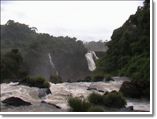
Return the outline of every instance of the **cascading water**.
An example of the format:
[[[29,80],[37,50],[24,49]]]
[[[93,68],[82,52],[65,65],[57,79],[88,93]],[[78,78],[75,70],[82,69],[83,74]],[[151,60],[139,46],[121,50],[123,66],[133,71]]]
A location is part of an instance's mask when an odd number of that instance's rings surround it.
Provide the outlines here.
[[[52,60],[51,54],[49,53],[48,52],[49,61],[52,68],[53,69],[55,70],[55,75],[58,76],[59,75],[58,71],[57,71],[55,66]]]
[[[88,64],[88,68],[90,71],[94,71],[96,68],[95,62],[94,59],[95,57],[95,60],[99,59],[96,55],[94,51],[90,51],[86,53],[85,56]]]

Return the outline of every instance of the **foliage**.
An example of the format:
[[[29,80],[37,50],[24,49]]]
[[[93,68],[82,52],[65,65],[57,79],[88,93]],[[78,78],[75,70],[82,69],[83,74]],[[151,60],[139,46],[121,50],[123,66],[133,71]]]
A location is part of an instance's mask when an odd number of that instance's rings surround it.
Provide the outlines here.
[[[52,67],[50,67],[50,63],[48,57],[48,53],[50,53],[57,70],[60,74],[62,76],[62,80],[65,81],[70,80],[75,81],[83,78],[90,73],[88,69],[87,62],[84,56],[87,51],[87,50],[84,46],[82,41],[77,41],[77,39],[66,36],[65,37],[59,36],[61,37],[55,37],[51,35],[44,33],[37,33],[36,31],[37,29],[33,27],[30,27],[27,25],[16,22],[12,20],[10,20],[4,25],[0,25],[1,29],[1,54],[4,54],[12,49],[16,49],[15,48],[19,49],[23,57],[23,61],[25,65],[27,68],[29,75],[38,76],[39,73],[42,76],[47,79],[50,79],[50,75],[52,75],[52,71],[53,71]]]
[[[1,82],[4,82],[17,81],[21,78],[25,77],[27,74],[26,70],[24,68],[23,59],[21,54],[18,49],[12,49],[12,50],[2,55],[1,56]]]
[[[106,107],[116,108],[120,108],[125,107],[126,103],[126,101],[124,97],[123,97],[121,93],[114,91],[113,91],[109,93],[106,93],[103,95],[98,94],[94,93],[90,94],[88,97],[89,102],[96,105],[101,105],[102,107],[102,105]]]
[[[108,107],[116,108],[120,108],[125,107],[126,103],[126,100],[125,99],[120,92],[113,91],[109,93],[108,93],[103,96],[103,104]]]
[[[113,81],[115,80],[110,76],[112,75],[105,75],[105,80],[106,82]]]
[[[27,85],[33,87],[45,88],[49,88],[50,86],[49,82],[45,79],[43,77],[37,76],[39,77],[32,77],[34,78],[30,77],[25,77],[22,81],[21,79],[20,84]]]
[[[150,17],[149,0],[146,0],[143,7],[138,7],[138,8],[137,12],[133,15],[131,15],[127,21],[119,28],[113,31],[113,33],[111,37],[111,41],[108,42],[107,45],[109,48],[106,54],[96,62],[97,68],[95,72],[99,73],[100,72],[104,74],[127,76],[131,78],[135,82],[134,85],[136,85],[138,89],[140,85],[138,85],[141,81],[142,79],[143,81],[144,82],[149,84],[142,88],[149,90],[150,81]],[[143,96],[147,96],[144,94],[148,94],[146,95],[149,96],[149,93],[143,93]],[[150,91],[145,91],[148,92]]]
[[[58,83],[62,83],[62,80],[60,76],[54,75],[55,76],[50,76],[50,82],[55,83],[55,84]]]
[[[103,101],[103,96],[97,93],[91,93],[88,97],[88,101],[93,104],[98,105],[102,105]]]
[[[91,76],[86,76],[83,80],[79,80],[76,82],[92,82],[92,77]]]
[[[103,81],[104,80],[104,76],[102,75],[96,75],[94,76],[92,81],[95,82]]]
[[[84,99],[80,99],[76,97],[75,98],[71,97],[70,99],[69,97],[68,103],[71,108],[71,111],[76,112],[87,112],[88,110],[91,106],[91,104],[85,100]]]
[[[104,112],[104,111],[103,107],[99,106],[93,106],[89,108],[88,111],[89,112]]]

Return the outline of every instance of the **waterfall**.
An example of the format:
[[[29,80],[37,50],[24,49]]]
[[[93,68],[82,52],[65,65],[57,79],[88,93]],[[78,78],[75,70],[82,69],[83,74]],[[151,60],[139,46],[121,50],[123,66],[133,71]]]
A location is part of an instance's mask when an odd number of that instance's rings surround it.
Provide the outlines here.
[[[48,52],[49,61],[52,68],[53,69],[55,70],[55,74],[58,76],[59,75],[57,70],[56,69],[56,68],[52,60],[51,54],[49,53]]]
[[[95,60],[99,59],[96,55],[94,51],[90,51],[86,53],[85,56],[88,64],[88,68],[90,71],[94,71],[96,68],[95,62],[94,59],[95,57]]]

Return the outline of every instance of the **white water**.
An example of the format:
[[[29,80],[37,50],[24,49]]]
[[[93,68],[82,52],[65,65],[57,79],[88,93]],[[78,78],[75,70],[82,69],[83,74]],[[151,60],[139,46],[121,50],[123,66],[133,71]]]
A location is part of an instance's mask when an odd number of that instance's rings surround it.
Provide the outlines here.
[[[26,101],[30,102],[34,105],[35,103],[35,107],[29,108],[30,109],[29,111],[33,110],[31,111],[43,110],[42,107],[38,106],[40,102],[44,100],[46,102],[50,104],[54,104],[60,107],[64,110],[67,111],[69,108],[67,101],[70,96],[84,98],[86,98],[90,93],[95,92],[102,94],[104,93],[98,91],[100,90],[106,92],[106,91],[110,91],[114,90],[118,91],[123,81],[128,80],[121,77],[120,78],[116,77],[114,77],[115,81],[112,81],[108,83],[104,82],[86,82],[68,83],[64,83],[56,84],[50,83],[51,86],[50,89],[52,93],[52,94],[47,95],[45,98],[39,98],[38,93],[39,95],[39,89],[37,88],[20,85],[15,85],[18,83],[11,83],[7,84],[5,83],[1,84],[1,100],[3,100],[9,97],[11,97],[13,96],[21,98]],[[134,106],[134,109],[137,110],[142,110],[149,111],[150,109],[150,102],[146,100],[142,99],[127,99],[127,106]],[[22,111],[17,109],[19,108],[14,109],[16,110],[12,109],[14,112],[15,110]],[[95,90],[86,90],[89,88],[93,89]],[[48,109],[45,105],[44,109]],[[9,110],[11,109],[6,109]]]
[[[86,53],[85,56],[88,64],[88,68],[90,71],[94,71],[96,68],[95,62],[94,59],[95,57],[95,60],[99,59],[96,55],[94,51],[90,51]]]
[[[51,54],[49,52],[48,55],[50,64],[52,67],[52,69],[54,69],[57,76],[58,76],[58,71],[57,71],[55,66],[52,60]]]
[[[4,83],[2,84],[1,85],[1,93],[0,97],[2,101],[3,100],[10,97],[18,97],[26,101],[34,103],[36,102],[40,102],[40,98],[38,96],[39,88],[25,86],[23,85],[16,85],[19,83]]]

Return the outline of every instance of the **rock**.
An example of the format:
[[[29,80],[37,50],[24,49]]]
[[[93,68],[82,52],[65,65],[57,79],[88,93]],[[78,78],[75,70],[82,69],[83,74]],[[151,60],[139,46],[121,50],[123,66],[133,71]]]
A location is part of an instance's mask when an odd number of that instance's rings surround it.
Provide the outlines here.
[[[18,97],[11,97],[9,98],[8,98],[2,101],[2,103],[4,103],[8,105],[15,106],[28,106],[32,104],[29,102],[27,102]]]
[[[39,94],[37,95],[41,98],[44,97],[49,94],[52,94],[49,88],[40,88],[39,90]]]
[[[137,98],[141,96],[141,92],[139,90],[132,82],[126,81],[124,82],[123,82],[122,86],[121,86],[119,91],[123,93],[124,96],[128,97]]]
[[[60,109],[62,108],[56,105],[57,104],[50,103],[43,101],[41,101],[41,103],[45,103],[53,106],[59,109]]]
[[[105,82],[116,81],[111,77],[106,77],[105,80]]]
[[[104,93],[106,91],[100,90],[98,90],[96,91]]]
[[[97,88],[89,87],[88,86],[87,90],[97,90]]]
[[[130,106],[128,107],[123,108],[119,111],[124,112],[129,112],[134,111],[133,106]]]
[[[105,91],[97,89],[97,88],[92,87],[88,87],[87,90],[92,90],[97,91],[102,93],[106,92]]]

